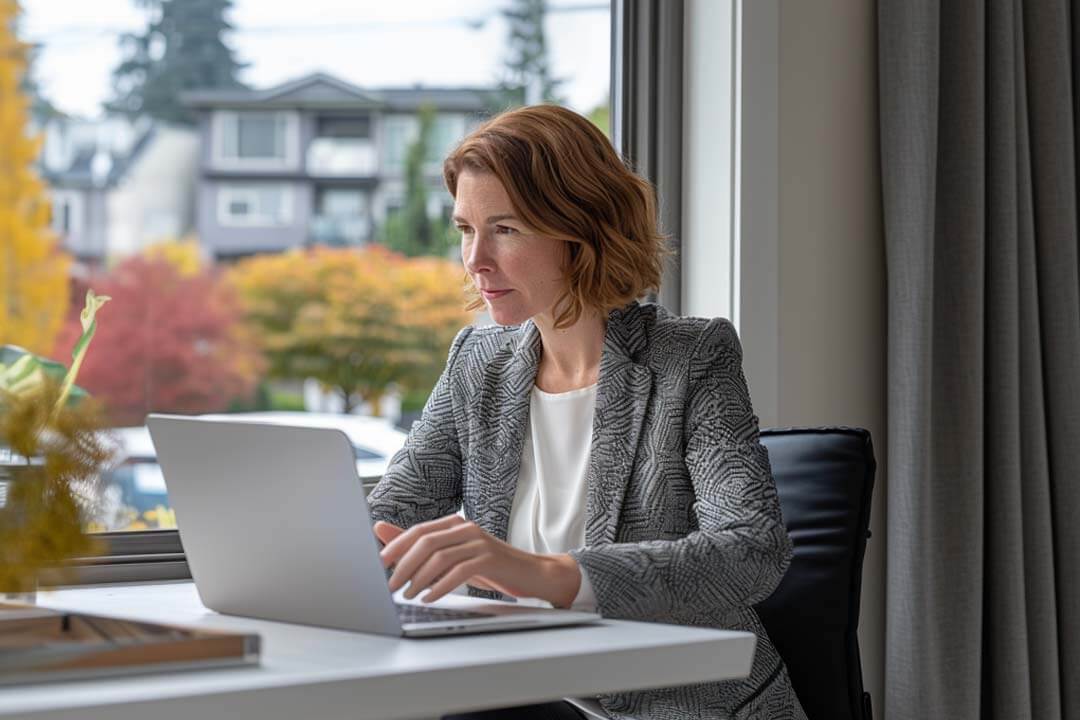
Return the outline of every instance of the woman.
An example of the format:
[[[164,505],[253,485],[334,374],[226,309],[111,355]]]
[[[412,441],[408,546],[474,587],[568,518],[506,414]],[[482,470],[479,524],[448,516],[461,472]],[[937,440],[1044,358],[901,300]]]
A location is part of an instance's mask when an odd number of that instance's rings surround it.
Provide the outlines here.
[[[431,602],[465,582],[474,595],[543,599],[558,607],[593,608],[605,617],[749,630],[759,637],[752,673],[744,680],[600,696],[590,707],[604,718],[804,718],[781,659],[751,606],[771,594],[789,564],[791,549],[741,367],[741,348],[728,321],[676,317],[657,306],[635,300],[659,284],[664,253],[651,186],[626,168],[605,136],[582,116],[556,106],[533,106],[503,113],[471,132],[444,162],[444,178],[455,203],[453,217],[462,234],[462,258],[475,295],[470,308],[485,306],[498,326],[463,329],[451,346],[448,362],[419,420],[369,499],[393,591],[410,582],[406,595]],[[466,717],[575,718],[587,700],[477,713]]]

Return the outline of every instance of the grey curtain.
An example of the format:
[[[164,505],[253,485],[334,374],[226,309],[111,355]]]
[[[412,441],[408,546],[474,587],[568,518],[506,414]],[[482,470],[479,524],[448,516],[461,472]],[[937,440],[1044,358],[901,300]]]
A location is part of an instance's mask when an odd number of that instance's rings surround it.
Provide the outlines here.
[[[612,0],[612,11],[612,139],[615,146],[636,171],[651,181],[657,187],[660,227],[669,238],[669,246],[674,254],[665,265],[658,297],[649,296],[677,314],[681,312],[682,118],[684,0]]]
[[[882,164],[888,275],[888,374],[887,617],[885,717],[889,720],[1023,718],[1080,720],[1080,270],[1077,169],[1080,98],[1080,7],[1066,0],[879,0],[879,68]]]

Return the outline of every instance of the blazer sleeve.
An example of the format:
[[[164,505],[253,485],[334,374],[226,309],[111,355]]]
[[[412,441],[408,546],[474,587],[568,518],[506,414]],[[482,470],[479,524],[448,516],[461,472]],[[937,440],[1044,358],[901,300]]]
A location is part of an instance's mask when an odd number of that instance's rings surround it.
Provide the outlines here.
[[[386,471],[367,499],[373,521],[382,520],[403,528],[457,512],[462,500],[462,453],[455,421],[453,390],[453,381],[461,352],[473,329],[469,326],[459,332],[452,344],[446,366],[430,395],[419,420],[414,423],[403,446],[392,458]]]
[[[590,579],[602,616],[641,620],[677,622],[748,607],[770,595],[781,579],[791,559],[791,544],[783,520],[766,450],[759,442],[757,417],[753,414],[742,366],[742,351],[734,328],[728,320],[714,319],[706,326],[689,361],[684,422],[685,461],[695,492],[694,512],[699,528],[681,539],[609,544],[570,551]]]

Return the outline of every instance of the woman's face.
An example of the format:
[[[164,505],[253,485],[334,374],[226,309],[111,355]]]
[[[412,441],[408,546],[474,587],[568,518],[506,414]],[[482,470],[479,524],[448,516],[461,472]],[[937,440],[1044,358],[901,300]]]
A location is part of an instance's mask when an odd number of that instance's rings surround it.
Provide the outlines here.
[[[550,315],[564,287],[565,242],[537,234],[517,217],[504,186],[494,175],[486,172],[466,171],[458,177],[453,220],[462,234],[462,258],[466,269],[480,293],[494,321],[501,325],[517,324],[538,315]]]

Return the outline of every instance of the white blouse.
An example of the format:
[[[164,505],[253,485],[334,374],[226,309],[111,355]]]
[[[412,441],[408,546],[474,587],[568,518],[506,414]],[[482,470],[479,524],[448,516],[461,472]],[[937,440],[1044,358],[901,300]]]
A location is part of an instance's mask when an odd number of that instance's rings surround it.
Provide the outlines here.
[[[585,388],[554,394],[545,392],[534,386],[530,398],[530,410],[516,489],[507,534],[508,542],[515,547],[534,553],[561,553],[584,546],[587,479],[597,388],[594,384]],[[581,568],[582,582],[571,608],[577,610],[596,611],[595,597],[586,573]],[[566,698],[592,718],[608,718],[596,700],[589,698]]]
[[[587,477],[597,384],[588,387],[555,394],[545,392],[534,386],[530,398],[530,409],[517,485],[510,516],[507,539],[512,546],[534,553],[562,553],[585,546],[585,512],[587,492]],[[572,606],[576,609],[596,609],[591,587],[583,572],[581,588]]]

